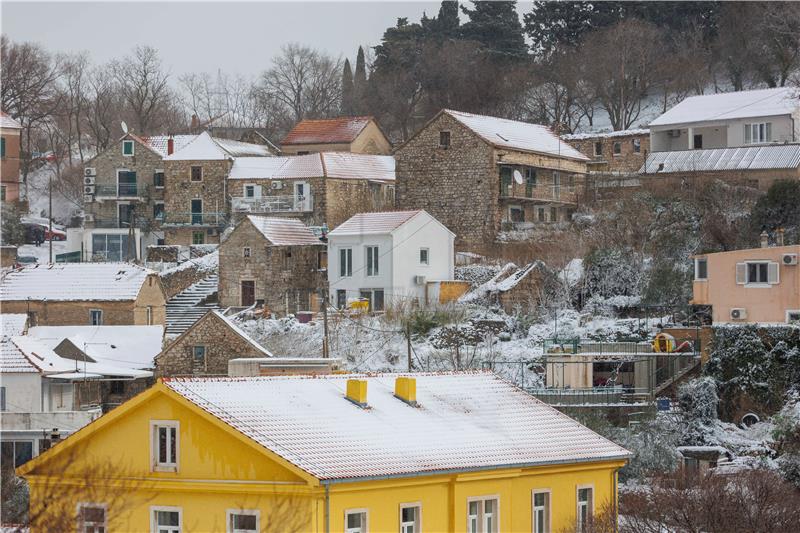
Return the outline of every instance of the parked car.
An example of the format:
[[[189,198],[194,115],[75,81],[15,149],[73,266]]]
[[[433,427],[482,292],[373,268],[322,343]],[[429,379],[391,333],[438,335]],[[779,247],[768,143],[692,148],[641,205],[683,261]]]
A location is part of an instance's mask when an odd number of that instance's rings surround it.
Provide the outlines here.
[[[17,256],[17,266],[19,267],[27,265],[34,264],[38,263],[38,259],[34,256]]]

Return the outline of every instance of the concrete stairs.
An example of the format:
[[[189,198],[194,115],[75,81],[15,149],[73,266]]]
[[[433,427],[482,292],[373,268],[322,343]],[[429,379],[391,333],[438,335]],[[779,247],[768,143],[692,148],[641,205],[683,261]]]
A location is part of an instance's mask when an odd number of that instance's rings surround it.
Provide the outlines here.
[[[174,338],[182,334],[209,311],[219,307],[216,301],[216,295],[218,291],[218,274],[213,274],[194,284],[171,298],[166,304],[166,336]]]

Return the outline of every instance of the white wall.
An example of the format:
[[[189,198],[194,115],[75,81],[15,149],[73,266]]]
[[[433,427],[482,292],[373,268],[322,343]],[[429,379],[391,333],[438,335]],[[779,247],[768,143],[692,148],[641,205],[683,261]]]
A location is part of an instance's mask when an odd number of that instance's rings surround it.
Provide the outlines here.
[[[42,380],[39,372],[28,372],[26,373],[4,373],[0,374],[0,383],[6,390],[6,411],[11,412],[42,412],[42,395],[41,384]]]
[[[392,256],[390,252],[392,245],[392,239],[390,235],[361,235],[359,236],[330,236],[328,246],[328,263],[329,297],[332,304],[336,304],[336,290],[346,290],[348,298],[359,298],[360,289],[383,289],[385,300],[392,291]],[[366,246],[379,246],[378,276],[367,276],[366,259]],[[352,271],[352,277],[342,277],[340,271],[339,250],[349,247],[353,250]]]
[[[686,150],[690,149],[688,127],[692,128],[692,134],[703,134],[703,149],[746,146],[744,139],[744,125],[750,123],[771,122],[772,142],[800,142],[800,109],[794,114],[794,121],[790,115],[729,120],[715,124],[704,123],[651,127],[651,148],[652,152]],[[680,137],[670,137],[668,132],[674,128],[680,131]]]

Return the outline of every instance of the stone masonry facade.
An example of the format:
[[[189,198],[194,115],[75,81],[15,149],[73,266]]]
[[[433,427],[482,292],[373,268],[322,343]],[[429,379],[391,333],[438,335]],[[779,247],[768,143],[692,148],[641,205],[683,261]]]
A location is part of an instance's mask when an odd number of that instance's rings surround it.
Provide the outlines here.
[[[589,137],[572,138],[566,135],[563,140],[591,159],[588,164],[589,171],[619,173],[636,173],[641,168],[650,149],[650,140],[649,133],[640,132],[628,135],[608,134]]]
[[[219,247],[220,258],[219,281],[219,302],[222,307],[242,307],[242,282],[254,282],[255,300],[263,302],[268,311],[280,315],[310,310],[318,292],[327,286],[326,275],[326,246],[321,241],[319,245],[291,246],[275,246],[245,218]]]
[[[265,357],[264,353],[258,349],[225,321],[213,312],[208,312],[188,330],[165,348],[156,358],[156,376],[161,377],[192,375],[228,375],[228,361],[235,358],[254,357]],[[195,347],[204,347],[196,351]],[[198,352],[204,353],[202,358]]]
[[[232,164],[231,160],[221,160],[175,161],[165,160],[166,171],[165,208],[166,216],[164,225],[166,244],[171,245],[175,244],[182,245],[218,243],[220,233],[226,225],[229,215],[229,208],[226,191],[226,180]],[[192,167],[201,167],[202,179],[191,181]],[[201,211],[192,214],[192,200],[199,200],[201,204]]]

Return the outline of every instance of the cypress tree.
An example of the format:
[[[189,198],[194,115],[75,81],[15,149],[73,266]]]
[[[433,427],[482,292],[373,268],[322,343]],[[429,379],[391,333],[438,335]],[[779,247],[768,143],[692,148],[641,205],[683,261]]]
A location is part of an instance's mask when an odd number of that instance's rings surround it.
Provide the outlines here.
[[[341,113],[343,115],[352,115],[354,112],[354,84],[353,75],[349,59],[346,59],[344,65],[342,77],[342,90]]]
[[[366,108],[366,102],[367,80],[365,58],[363,47],[359,46],[356,62],[355,72],[353,82],[354,89],[353,92],[353,113],[359,114],[364,112]]]

